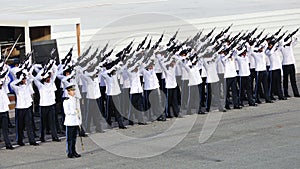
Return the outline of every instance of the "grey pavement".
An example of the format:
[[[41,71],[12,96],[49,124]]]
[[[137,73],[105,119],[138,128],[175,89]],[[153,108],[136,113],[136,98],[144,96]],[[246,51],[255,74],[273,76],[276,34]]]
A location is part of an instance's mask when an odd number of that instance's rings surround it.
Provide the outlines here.
[[[123,157],[115,155],[101,148],[89,137],[83,138],[84,146],[84,150],[82,150],[78,138],[77,149],[83,156],[78,159],[68,159],[65,154],[65,142],[56,143],[52,142],[47,142],[37,147],[30,146],[18,147],[14,151],[0,150],[0,168],[77,168],[120,168],[124,169],[143,168],[198,168],[209,169],[213,168],[232,169],[251,169],[255,168],[274,169],[296,169],[300,168],[300,110],[299,106],[300,98],[292,97],[285,101],[277,101],[272,104],[261,104],[257,107],[245,107],[241,110],[232,110],[224,113],[222,118],[216,130],[210,138],[201,145],[198,141],[199,135],[206,119],[207,115],[194,115],[188,116],[178,121],[191,117],[196,117],[196,122],[192,129],[184,139],[176,146],[170,150],[162,154],[153,157],[140,159]],[[114,131],[128,136],[145,137],[158,134],[164,131],[174,123],[176,119],[172,119],[165,122],[154,122],[146,126],[140,126],[136,125],[125,130],[113,129],[99,135],[104,135]],[[168,144],[168,142],[161,142],[160,144]]]

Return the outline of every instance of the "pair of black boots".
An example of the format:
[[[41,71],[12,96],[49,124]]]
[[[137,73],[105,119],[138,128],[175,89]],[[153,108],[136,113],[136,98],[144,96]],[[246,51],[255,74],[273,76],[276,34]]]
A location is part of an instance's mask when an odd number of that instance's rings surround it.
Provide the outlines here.
[[[72,154],[68,154],[68,156],[67,154],[68,158],[78,158],[82,156],[76,152]]]

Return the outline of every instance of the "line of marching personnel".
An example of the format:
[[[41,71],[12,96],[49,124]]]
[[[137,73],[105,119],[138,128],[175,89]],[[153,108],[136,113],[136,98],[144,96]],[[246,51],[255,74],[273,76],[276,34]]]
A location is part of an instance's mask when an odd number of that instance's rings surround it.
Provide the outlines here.
[[[40,111],[40,141],[45,143],[45,135],[46,123],[50,126],[52,141],[60,141],[57,135],[57,126],[64,125],[67,135],[68,158],[79,157],[75,150],[76,136],[78,131],[82,134],[94,132],[103,132],[103,128],[113,128],[115,121],[120,129],[126,129],[125,120],[131,125],[137,124],[144,125],[154,120],[163,121],[167,118],[178,117],[194,113],[205,114],[211,111],[211,107],[217,107],[219,111],[225,112],[231,109],[242,109],[246,100],[249,106],[255,106],[262,103],[260,98],[264,98],[266,103],[273,103],[273,100],[285,100],[290,96],[288,92],[288,78],[290,78],[293,93],[295,97],[300,97],[296,84],[295,65],[295,59],[293,49],[298,39],[293,37],[296,31],[284,38],[285,34],[280,35],[281,29],[273,35],[267,35],[261,39],[263,31],[254,37],[257,28],[252,31],[242,33],[232,36],[228,32],[231,26],[213,36],[214,29],[207,34],[202,36],[202,32],[197,33],[193,38],[189,38],[183,42],[176,40],[177,32],[164,46],[162,42],[163,34],[155,44],[151,46],[151,39],[146,46],[147,37],[133,50],[133,41],[113,57],[113,50],[107,52],[108,43],[103,49],[92,52],[90,47],[78,58],[72,57],[72,50],[60,61],[56,58],[49,59],[45,64],[33,64],[31,54],[18,66],[10,68],[2,59],[0,65],[0,119],[2,131],[7,149],[13,149],[8,136],[8,107],[10,103],[7,96],[9,83],[16,96],[16,139],[18,145],[23,146],[24,126],[26,129],[30,145],[38,145],[35,139],[32,122],[32,96],[34,92],[32,85],[33,83],[38,89],[40,97],[39,103]],[[62,90],[62,109],[63,121],[61,125],[57,119],[55,90]],[[55,86],[55,79],[61,80],[61,85]],[[12,75],[13,79],[9,78],[8,73]],[[283,87],[281,81],[283,71]]]

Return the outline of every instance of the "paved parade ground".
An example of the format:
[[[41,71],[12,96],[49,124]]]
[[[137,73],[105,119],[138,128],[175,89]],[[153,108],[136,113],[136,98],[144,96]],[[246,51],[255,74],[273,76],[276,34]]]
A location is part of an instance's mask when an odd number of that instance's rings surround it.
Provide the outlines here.
[[[85,151],[81,150],[79,139],[77,145],[78,151],[82,154],[82,158],[76,159],[68,159],[65,154],[65,139],[61,142],[46,142],[37,147],[31,146],[18,147],[12,151],[0,149],[0,168],[50,168],[121,168],[125,169],[142,168],[204,168],[202,169],[220,168],[224,169],[245,168],[251,169],[258,168],[283,169],[281,168],[297,169],[300,165],[300,109],[299,107],[300,99],[292,97],[285,101],[277,101],[272,104],[261,104],[257,107],[245,107],[241,110],[232,110],[224,113],[220,122],[216,130],[210,138],[202,144],[199,143],[199,135],[205,120],[208,115],[195,115],[188,116],[178,120],[183,120],[188,118],[197,116],[196,121],[192,129],[184,139],[176,146],[170,150],[162,154],[148,158],[137,159],[118,156],[111,153],[101,148],[89,137],[83,138]],[[106,133],[92,134],[105,136],[114,131],[122,133],[129,136],[142,137],[146,137],[160,133],[170,127],[176,119],[172,119],[165,122],[154,122],[146,126],[140,126],[136,125],[125,130],[114,129],[104,132]],[[169,144],[167,141],[159,144]],[[210,113],[218,113],[214,111]]]

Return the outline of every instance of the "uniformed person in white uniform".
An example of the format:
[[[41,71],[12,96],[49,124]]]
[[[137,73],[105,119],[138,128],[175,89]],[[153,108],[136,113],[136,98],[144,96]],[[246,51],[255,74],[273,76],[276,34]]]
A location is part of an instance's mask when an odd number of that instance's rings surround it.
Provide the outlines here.
[[[77,133],[82,122],[81,117],[79,100],[75,97],[75,85],[71,83],[66,87],[67,94],[68,94],[63,103],[63,107],[65,115],[64,126],[65,124],[66,128],[67,154],[68,158],[77,158],[82,156],[76,152],[76,141]]]

